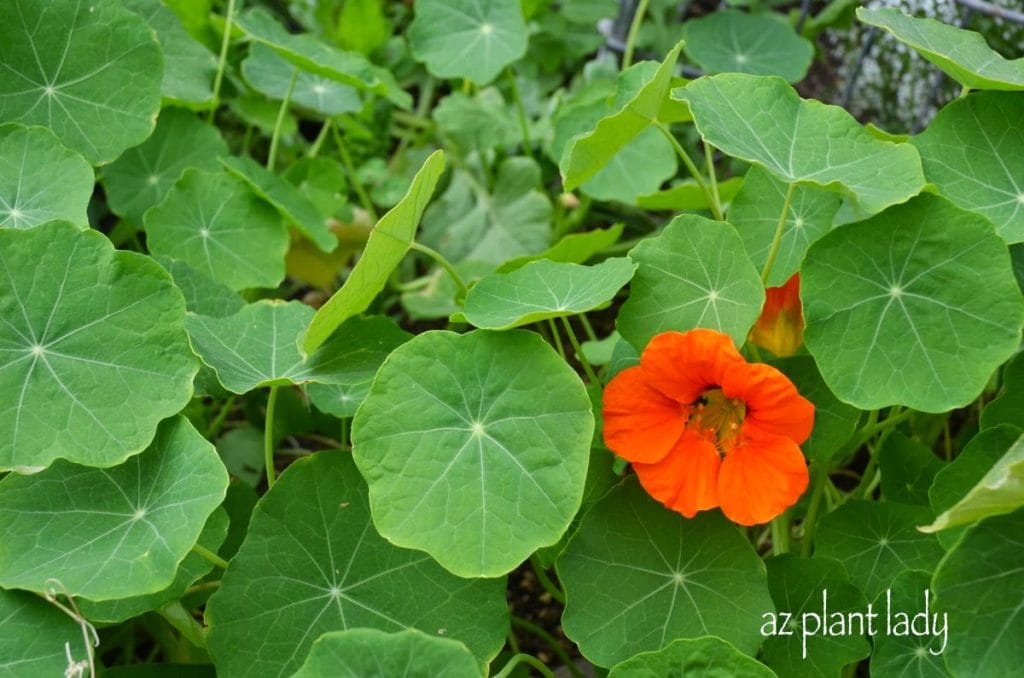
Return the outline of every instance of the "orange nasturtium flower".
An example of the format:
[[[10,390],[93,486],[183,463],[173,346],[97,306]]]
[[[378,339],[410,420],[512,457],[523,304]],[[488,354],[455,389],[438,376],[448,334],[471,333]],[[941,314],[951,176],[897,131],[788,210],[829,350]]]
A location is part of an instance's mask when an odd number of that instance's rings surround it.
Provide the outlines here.
[[[738,524],[753,525],[770,521],[796,502],[808,485],[808,470],[799,445],[809,437],[813,424],[814,408],[782,373],[767,364],[746,362],[727,335],[713,330],[697,329],[685,333],[667,332],[655,336],[643,351],[639,365],[622,370],[605,388],[603,406],[603,429],[605,442],[610,449],[630,462],[644,489],[667,507],[691,518],[699,511],[720,507],[726,516]]]
[[[772,352],[776,356],[783,357],[793,355],[801,345],[804,325],[799,289],[800,285],[799,273],[795,273],[783,286],[766,288],[766,299],[761,313],[749,335],[749,341]]]

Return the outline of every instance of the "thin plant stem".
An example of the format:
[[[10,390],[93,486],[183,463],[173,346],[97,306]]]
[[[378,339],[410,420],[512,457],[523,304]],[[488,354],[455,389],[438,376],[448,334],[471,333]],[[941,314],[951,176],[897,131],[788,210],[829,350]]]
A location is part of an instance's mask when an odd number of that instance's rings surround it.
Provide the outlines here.
[[[827,466],[819,464],[812,464],[811,471],[812,483],[811,495],[806,515],[803,524],[803,533],[801,547],[801,555],[806,558],[810,556],[817,521],[825,491],[825,487],[829,482],[829,475]]]
[[[415,118],[422,122],[416,122],[419,132],[415,137],[405,136],[401,138],[397,149],[389,161],[389,167],[394,167],[403,157],[408,147],[414,140],[416,141],[429,130],[433,128],[433,122],[426,117],[432,103],[437,81],[432,77],[428,76],[421,89],[417,103],[416,112],[410,118]],[[393,115],[396,119],[401,120],[400,115],[406,115],[402,112],[396,111]],[[407,123],[413,124],[411,119]]]
[[[530,558],[532,568],[540,584],[551,597],[560,603],[564,605],[566,601],[565,595],[550,578],[535,554]]]
[[[550,634],[542,628],[535,624],[515,615],[511,615],[511,622],[513,626],[518,627],[542,640],[549,646],[552,651],[563,663],[572,675],[578,678],[582,678],[582,674],[557,640]]]
[[[339,155],[346,170],[349,180],[353,187],[362,206],[370,216],[375,223],[379,217],[371,199],[360,179],[346,145],[336,125],[332,125],[331,130]]]
[[[192,550],[204,559],[213,565],[223,570],[228,568],[228,562],[212,551],[204,547],[200,544],[197,543],[193,546]]]
[[[555,678],[555,674],[548,669],[540,660],[528,654],[518,653],[513,656],[505,665],[502,670],[494,675],[493,678],[508,678],[518,666],[520,664],[525,663],[530,665],[545,678]]]
[[[637,36],[647,10],[649,0],[640,0],[635,11],[629,30],[623,54],[621,67],[624,70],[631,65]]]
[[[275,385],[270,387],[267,404],[266,411],[264,438],[264,455],[266,476],[268,485],[268,489],[273,487],[276,480],[276,471],[274,465],[274,442],[273,438],[274,418],[279,387]]]
[[[567,359],[564,348],[558,329],[553,319],[548,318],[547,323],[555,344],[557,351],[563,360]]]
[[[517,639],[515,635],[514,630],[510,628],[507,638],[508,638],[508,643],[511,648],[513,653],[518,654],[520,651],[520,647]]]
[[[714,207],[713,211],[717,211],[717,213],[722,213],[722,205],[714,162],[713,153],[713,148],[705,141],[703,144],[705,155],[706,166],[709,180],[711,193],[714,203]]]
[[[561,320],[566,330],[566,333],[575,352],[577,358],[584,370],[591,384],[599,385],[600,381],[597,377],[592,367],[584,354],[580,344],[570,323],[566,316],[561,316]]]
[[[451,263],[441,254],[432,248],[415,241],[410,244],[410,249],[417,251],[426,255],[442,266],[455,283],[458,289],[458,293],[459,297],[464,298],[468,293],[468,286]]]
[[[785,194],[782,211],[781,211],[761,276],[762,283],[766,286],[773,266],[777,257],[785,227],[788,218],[796,183],[790,183]]]
[[[699,169],[692,159],[668,128],[663,123],[657,122],[653,122],[654,126],[659,129],[668,140],[698,185],[705,197],[716,220],[725,220],[706,182]]]
[[[590,322],[585,313],[582,313],[577,316],[581,323],[587,336],[590,341],[598,341],[598,338]]]
[[[350,433],[350,420],[347,416],[340,419],[340,429],[339,433],[340,439],[339,441],[342,449],[350,449],[349,439]]]
[[[298,68],[294,69],[287,89],[279,109],[272,136],[266,164],[267,169],[273,171],[279,147],[280,137],[284,122],[290,103],[291,97],[297,80]]]
[[[232,410],[237,400],[237,395],[231,394],[225,401],[215,417],[208,426],[206,433],[206,438],[212,440],[220,431],[223,426],[225,420]]]
[[[531,139],[529,133],[529,126],[526,111],[520,92],[514,71],[509,67],[506,72],[510,84],[510,88],[514,103],[516,108],[518,120],[521,131],[524,151],[532,160],[534,158]]]
[[[331,119],[327,118],[323,124],[319,133],[307,153],[307,158],[313,158],[317,157],[324,142],[329,133],[332,123]]]
[[[196,647],[202,649],[206,649],[206,641],[203,627],[199,624],[189,611],[184,608],[180,601],[175,601],[156,610],[157,614],[173,628],[177,630],[183,638]]]
[[[235,0],[228,0],[228,5],[217,70],[214,78],[212,104],[208,116],[208,122],[212,125],[219,103],[219,95],[223,80],[227,58],[227,54],[230,43],[235,11]]]
[[[780,555],[789,552],[790,532],[791,521],[787,511],[771,520],[772,548],[773,555]]]

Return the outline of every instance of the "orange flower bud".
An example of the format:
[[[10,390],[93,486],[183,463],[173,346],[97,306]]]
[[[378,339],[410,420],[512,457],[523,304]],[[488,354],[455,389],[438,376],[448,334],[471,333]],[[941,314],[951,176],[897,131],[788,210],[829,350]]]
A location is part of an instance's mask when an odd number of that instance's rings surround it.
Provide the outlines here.
[[[801,303],[799,295],[799,273],[795,273],[783,286],[766,288],[766,299],[761,314],[750,333],[749,341],[771,352],[776,356],[783,357],[793,355],[802,344],[802,334],[804,326]]]

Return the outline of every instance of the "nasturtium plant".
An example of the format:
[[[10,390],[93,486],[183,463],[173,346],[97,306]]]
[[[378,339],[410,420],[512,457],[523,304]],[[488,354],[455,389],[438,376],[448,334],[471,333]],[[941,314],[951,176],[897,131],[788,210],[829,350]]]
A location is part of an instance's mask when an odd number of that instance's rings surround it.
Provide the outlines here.
[[[0,678],[45,675],[496,676],[1013,676],[1024,663],[1020,530],[1024,500],[1024,52],[1024,18],[1005,3],[888,3],[541,0],[0,0]]]

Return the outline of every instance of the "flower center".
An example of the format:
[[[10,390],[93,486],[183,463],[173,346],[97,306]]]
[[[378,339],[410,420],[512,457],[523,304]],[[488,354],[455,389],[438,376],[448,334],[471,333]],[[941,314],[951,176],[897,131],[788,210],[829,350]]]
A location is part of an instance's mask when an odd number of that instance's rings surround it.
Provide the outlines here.
[[[697,431],[716,445],[720,452],[727,452],[735,443],[746,413],[746,406],[743,400],[727,398],[719,387],[707,391],[693,404],[687,427]]]

